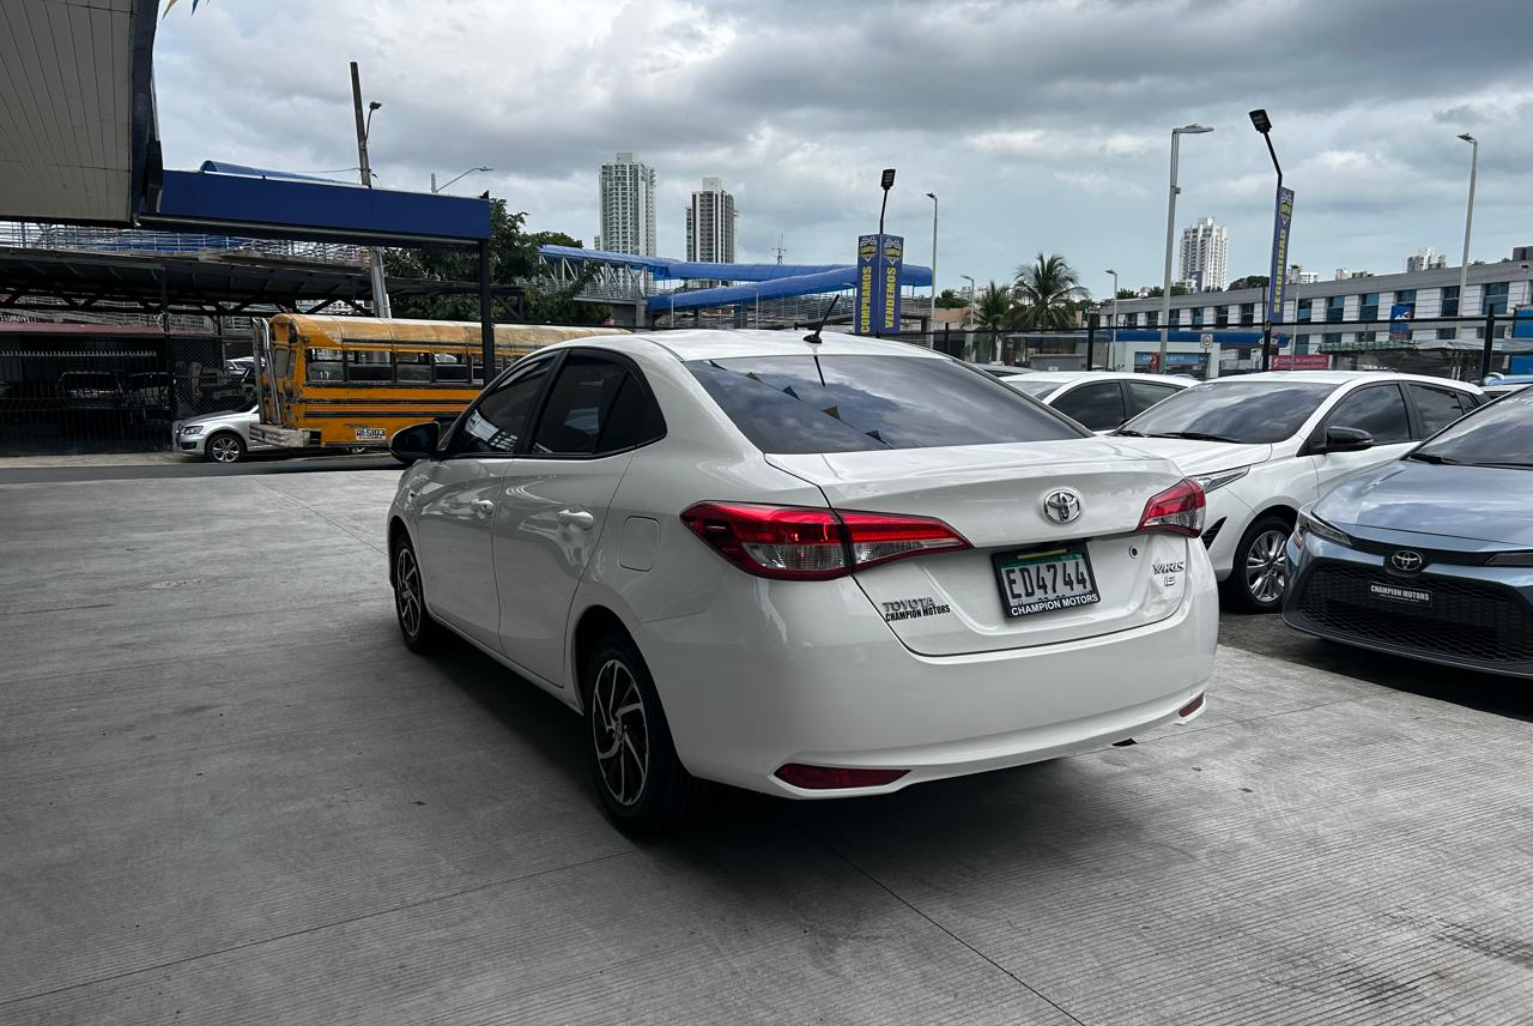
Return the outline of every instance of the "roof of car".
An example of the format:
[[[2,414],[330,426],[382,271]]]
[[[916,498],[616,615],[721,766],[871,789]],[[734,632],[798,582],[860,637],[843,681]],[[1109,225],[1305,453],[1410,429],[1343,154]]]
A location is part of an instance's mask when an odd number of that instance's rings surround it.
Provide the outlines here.
[[[816,352],[820,355],[878,355],[944,359],[943,355],[913,344],[888,340],[864,338],[837,332],[824,331],[817,347],[805,342],[804,338],[809,332],[803,329],[778,331],[754,329],[738,330],[686,329],[631,336],[660,346],[685,361],[750,356],[801,356]]]
[[[1079,370],[1077,371],[1040,371],[1027,375],[1025,383],[1030,384],[1034,382],[1053,383],[1061,384],[1089,379],[1104,380],[1133,380],[1171,384],[1181,388],[1197,382],[1192,380],[1165,375],[1121,371]]]
[[[1204,383],[1253,382],[1259,383],[1282,382],[1291,382],[1339,385],[1361,380],[1382,381],[1414,381],[1438,385],[1447,385],[1470,391],[1478,391],[1478,387],[1470,383],[1438,377],[1383,371],[1361,371],[1328,370],[1324,371],[1277,371],[1261,372],[1217,379]]]

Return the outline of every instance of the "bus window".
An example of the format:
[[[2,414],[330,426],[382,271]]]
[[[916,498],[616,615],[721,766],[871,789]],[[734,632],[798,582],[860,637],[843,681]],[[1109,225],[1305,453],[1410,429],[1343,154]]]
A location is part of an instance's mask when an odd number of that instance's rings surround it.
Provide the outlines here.
[[[339,382],[343,380],[342,354],[340,350],[328,349],[308,349],[307,354],[307,381],[312,382]]]
[[[347,352],[347,380],[353,382],[391,382],[394,378],[393,369],[391,365],[391,353],[386,351],[352,350]]]
[[[432,354],[425,352],[395,352],[396,377],[399,382],[420,383],[428,383],[432,381]]]
[[[441,382],[456,383],[460,382],[465,383],[469,381],[469,370],[468,359],[466,355],[446,353],[434,353],[436,381]]]

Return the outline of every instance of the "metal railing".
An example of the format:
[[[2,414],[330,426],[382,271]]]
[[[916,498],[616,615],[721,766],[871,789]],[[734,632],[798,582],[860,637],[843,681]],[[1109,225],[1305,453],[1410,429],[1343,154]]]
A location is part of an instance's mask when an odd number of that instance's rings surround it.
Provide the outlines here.
[[[27,222],[2,222],[0,226],[0,247],[79,251],[110,254],[115,253],[152,254],[164,256],[195,256],[206,253],[250,255],[348,265],[367,264],[368,256],[366,248],[347,244],[252,238],[222,235],[190,234],[134,229],[122,229]]]

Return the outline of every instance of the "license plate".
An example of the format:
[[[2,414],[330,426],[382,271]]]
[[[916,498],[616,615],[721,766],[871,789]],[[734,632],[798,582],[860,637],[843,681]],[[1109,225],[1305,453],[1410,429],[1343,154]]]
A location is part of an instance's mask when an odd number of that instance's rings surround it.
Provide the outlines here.
[[[1370,593],[1375,597],[1400,604],[1418,607],[1430,607],[1432,603],[1432,594],[1429,590],[1372,582],[1368,585]]]
[[[355,429],[355,440],[360,441],[382,441],[386,440],[386,433],[384,429],[378,428],[359,427]]]
[[[1010,617],[1020,617],[1088,605],[1100,602],[1085,543],[1073,543],[1041,549],[1006,552],[993,557],[1003,605]]]

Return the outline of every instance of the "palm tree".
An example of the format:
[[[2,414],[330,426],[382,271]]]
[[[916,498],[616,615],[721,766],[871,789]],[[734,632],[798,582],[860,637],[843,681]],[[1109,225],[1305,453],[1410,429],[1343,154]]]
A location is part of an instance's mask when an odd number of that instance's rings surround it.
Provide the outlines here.
[[[976,358],[983,362],[989,362],[997,351],[1001,332],[1011,325],[1014,314],[1014,309],[1011,289],[992,280],[986,288],[980,290],[976,297],[974,316],[976,326],[980,331],[991,333],[989,340],[976,340]]]
[[[1015,283],[1011,291],[1017,308],[1017,326],[1032,329],[1054,329],[1070,327],[1074,321],[1075,303],[1089,298],[1089,291],[1080,285],[1077,273],[1063,256],[1056,254],[1046,257],[1040,252],[1033,264],[1020,266],[1017,270]]]

